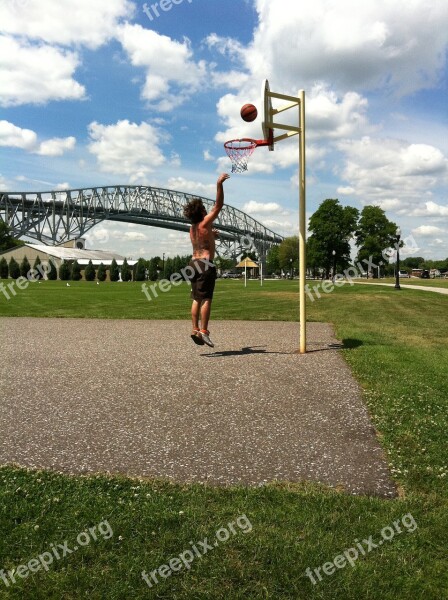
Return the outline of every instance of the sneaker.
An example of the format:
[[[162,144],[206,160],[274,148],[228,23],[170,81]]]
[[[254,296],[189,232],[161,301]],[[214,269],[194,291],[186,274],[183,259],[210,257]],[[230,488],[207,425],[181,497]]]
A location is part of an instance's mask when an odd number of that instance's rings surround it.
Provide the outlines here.
[[[205,344],[211,347],[214,347],[214,345],[209,336],[210,334],[211,333],[207,330],[201,329],[200,332],[201,337],[203,341]]]
[[[193,332],[191,333],[191,337],[194,343],[198,345],[204,345],[204,341],[203,340],[199,329],[193,329]]]

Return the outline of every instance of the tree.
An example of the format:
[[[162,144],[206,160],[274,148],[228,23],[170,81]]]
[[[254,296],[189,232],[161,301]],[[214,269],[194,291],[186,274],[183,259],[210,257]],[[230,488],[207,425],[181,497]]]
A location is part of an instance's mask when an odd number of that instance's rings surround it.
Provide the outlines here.
[[[25,255],[21,262],[20,267],[20,274],[21,276],[26,278],[31,268],[31,266],[26,256],[27,255]]]
[[[403,266],[408,268],[415,269],[423,268],[423,267],[425,263],[425,259],[422,257],[408,257],[401,261]]]
[[[336,251],[336,271],[342,271],[350,265],[350,241],[355,231],[359,213],[358,209],[348,206],[344,207],[340,205],[338,199],[325,199],[310,218],[309,227],[311,234],[309,238],[314,264],[314,269],[318,266],[324,268],[328,277],[334,261],[333,252]]]
[[[134,277],[135,281],[144,281],[146,278],[146,273],[147,265],[146,261],[142,258],[139,258],[136,264]]]
[[[323,253],[319,251],[317,239],[314,237],[310,237],[307,241],[307,255],[306,253],[307,268],[312,270],[314,279],[318,277],[318,270],[322,267],[325,262],[325,257]]]
[[[71,272],[71,279],[74,281],[79,281],[82,277],[81,272],[81,268],[77,260],[74,260],[72,265]]]
[[[279,274],[281,269],[280,265],[279,254],[279,246],[275,244],[268,252],[266,258],[266,264],[267,274]]]
[[[164,274],[162,273],[163,278],[165,279],[169,279],[171,275],[175,272],[174,269],[174,260],[169,257],[165,259],[165,265]]]
[[[110,281],[111,281],[115,282],[119,280],[119,271],[117,263],[115,259],[116,258],[113,258],[110,267]]]
[[[296,236],[292,236],[294,237],[285,238],[282,242],[279,247],[279,258],[280,268],[290,273],[291,278],[292,276],[292,269],[298,271],[299,267],[299,238]]]
[[[67,281],[70,280],[71,276],[71,270],[68,263],[64,261],[60,264],[59,271],[59,279],[63,281]]]
[[[7,250],[11,249],[11,248],[24,245],[24,242],[18,240],[11,235],[11,229],[4,221],[0,219],[0,251]]]
[[[149,260],[148,269],[148,279],[151,281],[156,281],[158,277],[158,271],[159,257],[154,257]]]
[[[94,281],[96,276],[96,272],[92,262],[90,259],[89,262],[85,269],[84,276],[86,281]]]
[[[123,282],[126,282],[131,280],[132,276],[132,272],[127,262],[126,258],[124,258],[123,263],[121,269],[121,278]]]
[[[57,280],[58,275],[56,267],[53,261],[50,258],[49,263],[49,270],[47,274],[48,281],[49,280]]]
[[[397,240],[396,235],[397,225],[387,219],[384,210],[378,206],[368,205],[363,208],[356,232],[356,245],[359,247],[357,261],[370,261],[379,267],[386,262],[383,255],[384,250],[394,247]],[[378,269],[373,269],[373,276],[378,277]]]
[[[38,270],[38,268],[41,264],[41,260],[40,260],[39,256],[37,256],[34,262],[33,267],[33,276],[35,281],[42,279],[42,275],[41,271]]]
[[[11,258],[9,264],[9,275],[12,279],[16,279],[21,276],[20,275],[20,269],[19,265],[16,260],[12,257]]]
[[[107,276],[107,272],[106,268],[102,262],[101,262],[98,268],[97,275],[97,279],[102,282],[105,281]]]
[[[8,277],[8,264],[5,258],[3,256],[0,260],[0,278],[5,279],[9,278]]]

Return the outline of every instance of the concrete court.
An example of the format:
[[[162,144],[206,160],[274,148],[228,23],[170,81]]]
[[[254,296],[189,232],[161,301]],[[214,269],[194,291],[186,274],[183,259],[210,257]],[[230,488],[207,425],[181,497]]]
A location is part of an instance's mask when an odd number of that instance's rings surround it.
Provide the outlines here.
[[[330,324],[308,323],[308,354],[297,354],[299,323],[276,322],[218,321],[210,323],[215,349],[194,345],[190,338],[189,321],[164,321],[36,318],[2,318],[0,324],[1,361],[0,370],[1,397],[0,464],[14,464],[35,468],[46,468],[73,474],[102,472],[162,478],[178,482],[201,482],[216,485],[260,485],[274,480],[287,481],[313,480],[332,486],[342,486],[347,493],[394,497],[397,491],[390,478],[385,458],[362,400],[359,387],[343,359]]]

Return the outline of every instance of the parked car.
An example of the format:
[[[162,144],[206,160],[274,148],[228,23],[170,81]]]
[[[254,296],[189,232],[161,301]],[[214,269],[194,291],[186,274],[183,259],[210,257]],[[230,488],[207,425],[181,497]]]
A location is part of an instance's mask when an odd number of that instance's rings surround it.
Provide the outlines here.
[[[424,279],[428,279],[430,278],[430,274],[429,270],[425,269],[426,270],[423,270],[420,276],[420,278]]]
[[[408,272],[406,271],[404,271],[400,270],[399,273],[399,277],[402,278],[408,278],[410,277]]]

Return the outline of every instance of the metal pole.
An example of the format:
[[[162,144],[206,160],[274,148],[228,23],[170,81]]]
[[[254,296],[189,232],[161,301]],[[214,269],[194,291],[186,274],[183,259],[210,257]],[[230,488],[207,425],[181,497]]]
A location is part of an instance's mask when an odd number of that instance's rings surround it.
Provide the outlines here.
[[[399,255],[399,251],[400,235],[397,235],[397,244],[396,249],[397,247],[396,264],[396,276],[395,289],[400,290],[401,288],[399,280],[399,262],[400,260]]]
[[[300,129],[299,138],[299,235],[299,249],[300,271],[299,297],[300,303],[300,354],[306,353],[306,297],[305,293],[306,277],[306,181],[305,138],[305,91],[300,89],[298,94],[299,100]]]

